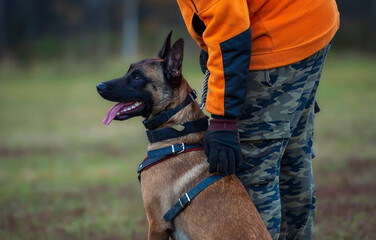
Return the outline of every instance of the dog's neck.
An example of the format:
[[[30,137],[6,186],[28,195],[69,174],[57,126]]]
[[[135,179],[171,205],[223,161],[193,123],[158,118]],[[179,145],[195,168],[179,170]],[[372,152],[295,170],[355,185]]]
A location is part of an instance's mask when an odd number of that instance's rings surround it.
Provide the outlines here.
[[[200,108],[198,103],[194,101],[194,102],[190,104],[170,118],[169,120],[161,125],[156,129],[160,129],[168,127],[172,127],[175,125],[182,124],[186,122],[193,121],[202,118],[206,116]],[[200,132],[198,133],[194,133],[184,136],[163,141],[149,144],[148,149],[149,150],[160,148],[174,144],[179,143],[202,143],[203,138],[204,136],[204,132]],[[177,106],[184,101],[187,96],[192,90],[192,89],[183,77],[180,87],[174,91],[174,98],[171,105],[168,107],[173,108]]]

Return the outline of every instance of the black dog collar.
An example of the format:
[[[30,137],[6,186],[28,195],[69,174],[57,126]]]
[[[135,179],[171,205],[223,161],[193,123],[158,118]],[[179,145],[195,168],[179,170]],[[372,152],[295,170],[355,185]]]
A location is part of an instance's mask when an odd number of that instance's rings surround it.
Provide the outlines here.
[[[148,130],[146,131],[149,142],[152,143],[163,141],[169,139],[177,138],[180,137],[193,133],[197,132],[206,131],[208,127],[208,119],[209,118],[205,117],[194,121],[183,123],[185,124],[179,125],[182,128],[178,130],[177,131],[176,127],[168,127],[161,129],[152,130]]]
[[[158,127],[167,121],[174,115],[188,105],[193,102],[194,102],[197,97],[197,93],[193,89],[193,91],[189,93],[184,101],[179,105],[175,108],[171,109],[169,109],[165,111],[159,115],[149,120],[144,120],[143,123],[146,128],[150,130],[152,130]]]

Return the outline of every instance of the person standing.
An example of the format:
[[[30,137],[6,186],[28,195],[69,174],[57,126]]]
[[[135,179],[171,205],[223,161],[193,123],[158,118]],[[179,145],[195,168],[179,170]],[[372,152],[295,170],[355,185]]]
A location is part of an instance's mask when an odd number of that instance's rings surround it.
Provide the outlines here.
[[[189,33],[208,56],[207,68],[210,73],[206,103],[206,109],[212,116],[209,127],[204,139],[204,146],[211,173],[236,174],[247,190],[273,239],[311,239],[316,214],[314,181],[312,172],[313,144],[313,132],[315,108],[315,97],[325,60],[331,41],[339,27],[339,15],[335,0],[177,0],[180,9]]]

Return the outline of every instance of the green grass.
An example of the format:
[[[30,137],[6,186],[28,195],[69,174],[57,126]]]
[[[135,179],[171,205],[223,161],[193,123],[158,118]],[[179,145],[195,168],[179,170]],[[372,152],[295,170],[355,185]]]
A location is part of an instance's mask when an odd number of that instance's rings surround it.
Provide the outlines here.
[[[112,104],[103,100],[97,95],[95,85],[102,81],[119,76],[127,69],[118,58],[105,66],[97,66],[83,63],[74,65],[68,62],[36,64],[25,69],[10,65],[2,66],[0,88],[0,108],[2,112],[0,116],[0,210],[0,239],[85,239],[126,238],[131,239],[145,232],[145,219],[135,171],[139,160],[144,157],[146,139],[138,119],[128,121],[126,124],[115,123],[108,127],[104,126],[101,121]]]
[[[317,128],[316,135],[318,155],[321,159],[337,160],[341,160],[345,157],[375,158],[376,154],[376,129],[375,125],[376,119],[376,76],[373,70],[376,65],[375,58],[356,55],[337,55],[331,56],[330,53],[320,85],[317,96],[318,101],[322,110],[316,117],[316,124]]]
[[[129,63],[115,58],[104,62],[73,62],[65,60],[38,62],[25,66],[3,62],[0,67],[0,239],[146,239],[147,225],[136,172],[137,165],[145,157],[147,140],[139,117],[125,122],[114,122],[109,126],[103,125],[101,121],[112,104],[100,98],[95,89],[97,83],[121,76],[128,68]],[[372,184],[376,179],[372,171],[376,171],[376,79],[373,68],[376,64],[376,58],[354,55],[333,55],[329,56],[319,89],[317,98],[322,110],[316,117],[315,147],[317,155],[314,163],[318,192],[318,221],[315,233],[316,239],[373,239],[375,232],[372,227],[375,223],[373,219],[375,188]],[[200,92],[202,77],[195,58],[188,58],[184,65],[184,74],[193,87]]]

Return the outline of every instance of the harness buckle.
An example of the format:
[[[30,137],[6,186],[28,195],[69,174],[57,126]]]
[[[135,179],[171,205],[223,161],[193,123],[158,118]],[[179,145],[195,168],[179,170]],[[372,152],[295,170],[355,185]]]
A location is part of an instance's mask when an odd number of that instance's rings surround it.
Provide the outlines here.
[[[179,200],[180,205],[182,208],[186,208],[189,204],[191,200],[186,192],[185,195],[181,198]]]
[[[180,144],[181,150],[179,151],[175,151],[175,145],[171,145],[172,150],[172,154],[176,155],[181,153],[185,151],[185,144],[183,143]]]
[[[179,154],[185,151],[185,144],[183,143],[181,143],[181,146],[182,150],[176,153]]]

